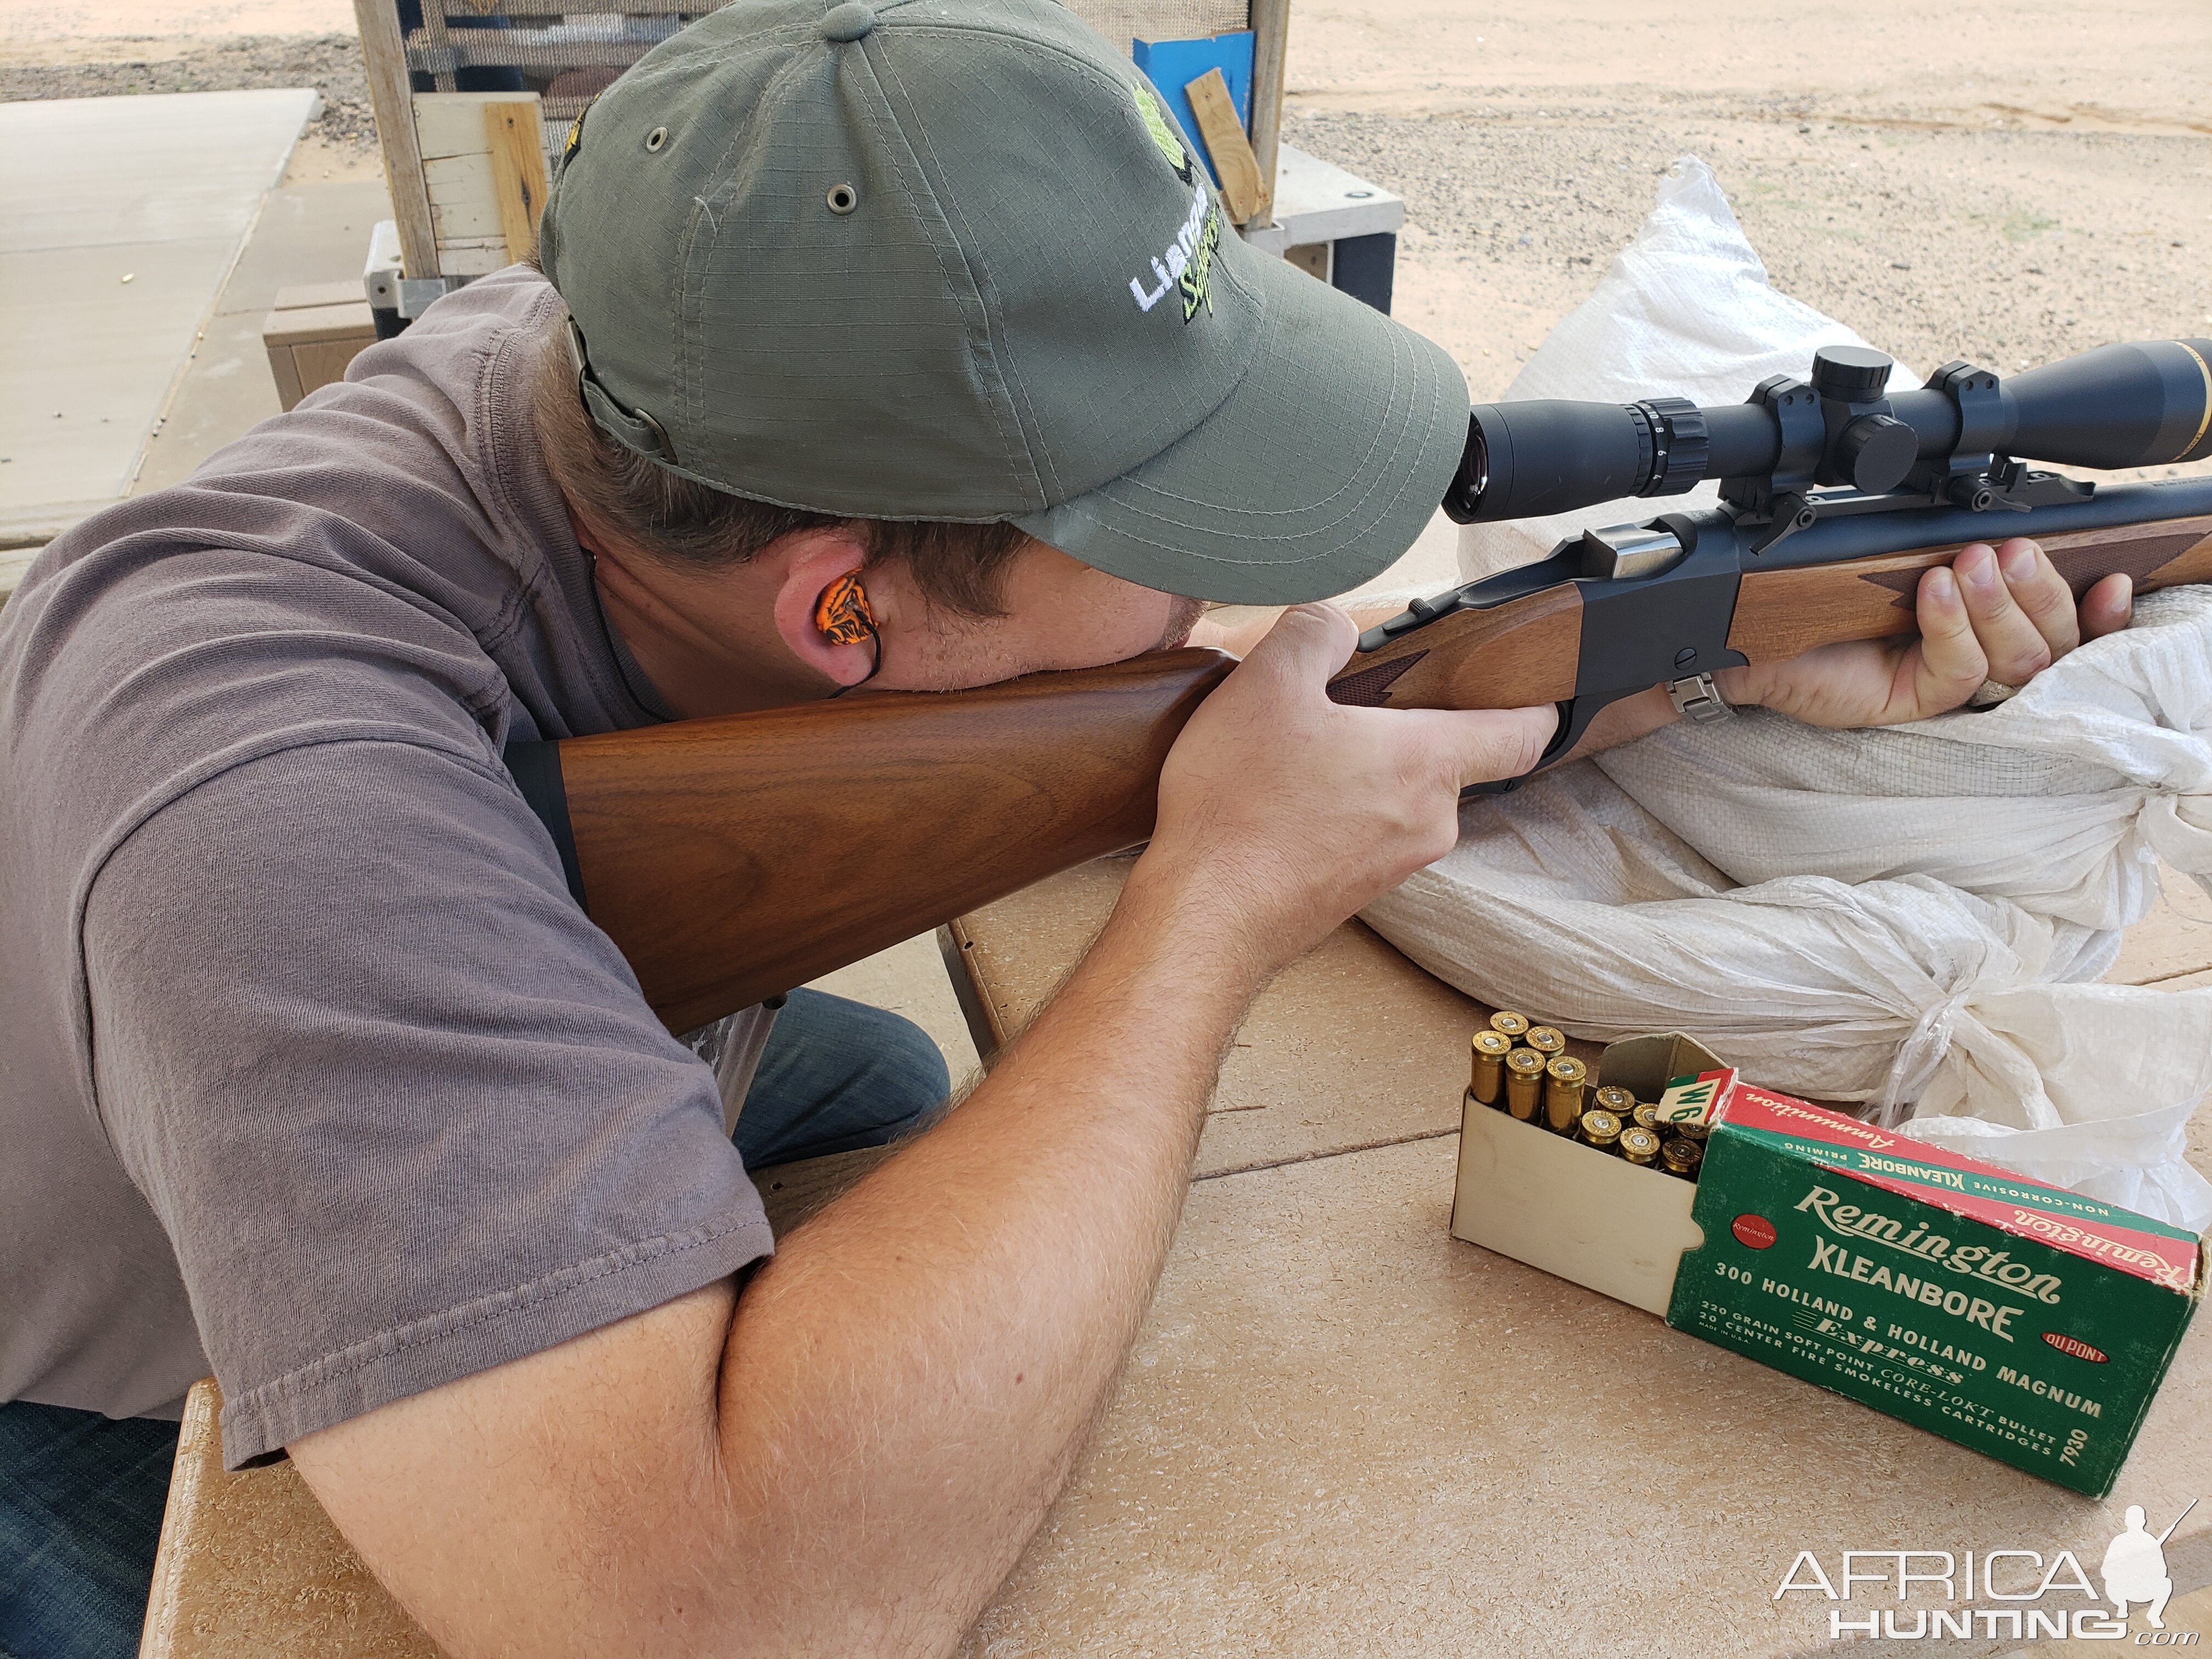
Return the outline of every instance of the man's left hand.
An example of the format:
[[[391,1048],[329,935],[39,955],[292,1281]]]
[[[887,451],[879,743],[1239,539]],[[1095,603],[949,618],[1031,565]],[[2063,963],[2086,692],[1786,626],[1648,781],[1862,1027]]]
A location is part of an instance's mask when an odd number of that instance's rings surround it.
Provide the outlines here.
[[[1951,567],[1936,566],[1923,574],[1916,595],[1919,636],[1829,644],[1787,661],[1724,670],[1715,678],[1729,701],[1771,708],[1811,724],[1832,727],[1893,725],[1923,719],[1960,707],[1988,680],[2018,688],[2081,642],[2126,628],[2131,613],[2131,581],[2124,574],[2107,576],[2090,588],[2077,606],[2069,588],[2035,542],[2016,537],[1995,548],[1978,543],[1963,549]]]

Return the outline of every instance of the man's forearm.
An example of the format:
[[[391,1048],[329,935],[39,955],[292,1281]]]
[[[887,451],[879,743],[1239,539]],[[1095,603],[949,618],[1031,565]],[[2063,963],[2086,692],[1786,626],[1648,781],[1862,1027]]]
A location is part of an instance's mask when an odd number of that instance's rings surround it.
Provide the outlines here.
[[[961,1109],[788,1238],[739,1299],[723,1368],[720,1437],[737,1513],[763,1528],[769,1557],[807,1559],[806,1571],[785,1574],[759,1633],[778,1651],[925,1652],[949,1647],[1012,1565],[1062,1483],[1146,1306],[1187,1186],[1188,1164],[1220,1054],[1257,978],[1198,914],[1176,926],[1182,896],[1141,863],[1101,939],[1036,1024]]]

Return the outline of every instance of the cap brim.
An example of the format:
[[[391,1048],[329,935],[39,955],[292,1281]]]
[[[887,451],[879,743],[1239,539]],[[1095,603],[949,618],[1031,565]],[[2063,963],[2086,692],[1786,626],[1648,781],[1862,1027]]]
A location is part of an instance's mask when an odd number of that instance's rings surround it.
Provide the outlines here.
[[[1202,422],[1158,454],[1098,489],[1014,521],[1027,532],[1089,565],[1146,586],[1204,600],[1255,604],[1296,603],[1344,592],[1382,572],[1410,547],[1436,512],[1465,448],[1469,417],[1468,393],[1458,367],[1441,347],[1285,261],[1252,250],[1236,264],[1238,277],[1265,297],[1260,348],[1237,386]]]

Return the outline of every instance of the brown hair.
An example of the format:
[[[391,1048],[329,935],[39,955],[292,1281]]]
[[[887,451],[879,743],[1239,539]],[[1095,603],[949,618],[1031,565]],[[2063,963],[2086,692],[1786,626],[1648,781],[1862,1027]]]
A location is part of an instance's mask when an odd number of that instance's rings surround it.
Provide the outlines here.
[[[674,563],[711,568],[744,563],[782,536],[811,529],[854,526],[866,532],[869,567],[896,562],[907,567],[924,599],[966,617],[1003,616],[1006,568],[1030,538],[1011,522],[965,523],[851,518],[782,507],[721,490],[677,474],[617,443],[591,419],[579,395],[574,372],[557,331],[549,334],[534,390],[532,415],[539,447],[556,483],[571,501],[629,541]]]

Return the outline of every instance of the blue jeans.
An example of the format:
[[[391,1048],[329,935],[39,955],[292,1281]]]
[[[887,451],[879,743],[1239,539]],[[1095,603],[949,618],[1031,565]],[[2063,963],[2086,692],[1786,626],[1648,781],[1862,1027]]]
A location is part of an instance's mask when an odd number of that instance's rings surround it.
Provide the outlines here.
[[[0,1405],[0,1659],[128,1659],[137,1653],[177,1439],[176,1424],[148,1419],[108,1419],[97,1413],[18,1401]],[[950,1091],[947,1068],[933,1042],[902,1017],[804,988],[792,993],[766,1048],[740,1115],[735,1141],[750,1169],[888,1143],[945,1101]]]

